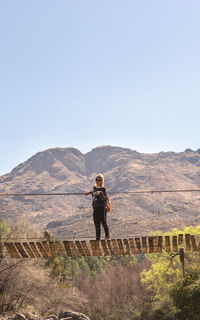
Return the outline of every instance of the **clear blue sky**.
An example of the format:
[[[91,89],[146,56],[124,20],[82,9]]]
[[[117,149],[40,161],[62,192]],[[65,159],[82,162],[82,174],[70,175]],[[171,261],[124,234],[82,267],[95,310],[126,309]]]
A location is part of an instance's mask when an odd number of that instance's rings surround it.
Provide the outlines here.
[[[53,0],[1,0],[0,5],[0,151],[0,174],[4,174],[37,152],[53,147],[75,147],[84,153],[99,145],[111,145],[131,148],[141,152],[182,151],[186,148],[199,149],[200,143],[200,1],[172,0],[140,0]]]

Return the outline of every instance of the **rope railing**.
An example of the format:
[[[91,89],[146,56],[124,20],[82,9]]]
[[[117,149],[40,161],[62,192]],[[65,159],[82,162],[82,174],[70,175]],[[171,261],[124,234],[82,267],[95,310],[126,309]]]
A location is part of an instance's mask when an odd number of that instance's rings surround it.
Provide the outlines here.
[[[120,194],[144,194],[163,193],[177,193],[196,192],[200,192],[200,189],[172,189],[166,190],[160,189],[162,190],[145,190],[125,191],[113,191],[107,192],[111,195]],[[0,193],[0,197],[11,197],[9,196],[16,197],[33,196],[66,196],[79,195],[83,195],[87,192],[61,192],[59,193]]]

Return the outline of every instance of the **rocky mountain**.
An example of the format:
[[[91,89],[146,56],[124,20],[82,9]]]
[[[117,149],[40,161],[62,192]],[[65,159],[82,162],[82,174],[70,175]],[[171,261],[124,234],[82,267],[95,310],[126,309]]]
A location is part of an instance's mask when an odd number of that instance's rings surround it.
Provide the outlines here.
[[[112,237],[118,237],[140,235],[146,235],[156,229],[165,230],[186,225],[196,225],[200,223],[200,192],[176,193],[123,194],[123,192],[139,190],[196,189],[200,188],[200,148],[196,151],[188,149],[181,153],[171,152],[162,152],[154,154],[143,154],[130,149],[110,146],[100,146],[85,154],[74,148],[55,148],[39,152],[29,159],[15,168],[9,173],[0,177],[0,193],[20,193],[77,192],[90,191],[94,183],[95,175],[100,172],[105,176],[105,183],[108,193],[117,192],[111,196],[113,210],[108,217]],[[77,196],[60,196],[10,197],[0,198],[0,210],[2,218],[9,219],[24,217],[41,229],[47,229],[57,237],[76,238],[94,237],[94,229],[92,217],[91,198],[81,195]]]

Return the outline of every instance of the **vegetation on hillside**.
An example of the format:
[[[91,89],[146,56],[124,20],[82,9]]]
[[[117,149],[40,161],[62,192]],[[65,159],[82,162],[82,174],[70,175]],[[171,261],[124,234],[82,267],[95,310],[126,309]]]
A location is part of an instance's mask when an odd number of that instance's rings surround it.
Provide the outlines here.
[[[14,264],[8,257],[0,260],[0,312],[12,310],[16,311],[27,308],[31,305],[36,308],[43,314],[47,315],[64,307],[85,313],[93,320],[101,319],[112,320],[123,320],[127,319],[140,320],[187,320],[199,320],[200,308],[200,251],[195,252],[186,252],[185,257],[186,272],[184,279],[179,255],[173,255],[165,252],[143,255],[127,256],[64,258],[60,256],[44,261],[30,261],[25,265],[23,261]],[[172,229],[171,234],[176,234],[184,232],[200,236],[200,227],[190,227],[183,230]],[[0,225],[1,237],[5,238],[12,234],[12,228],[2,221]]]

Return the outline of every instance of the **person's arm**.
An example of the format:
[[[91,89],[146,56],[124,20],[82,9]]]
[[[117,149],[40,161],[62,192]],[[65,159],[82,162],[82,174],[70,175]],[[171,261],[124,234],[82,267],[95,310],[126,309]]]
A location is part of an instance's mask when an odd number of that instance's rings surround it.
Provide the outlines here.
[[[85,196],[90,196],[88,195],[92,194],[92,191],[84,193]]]

